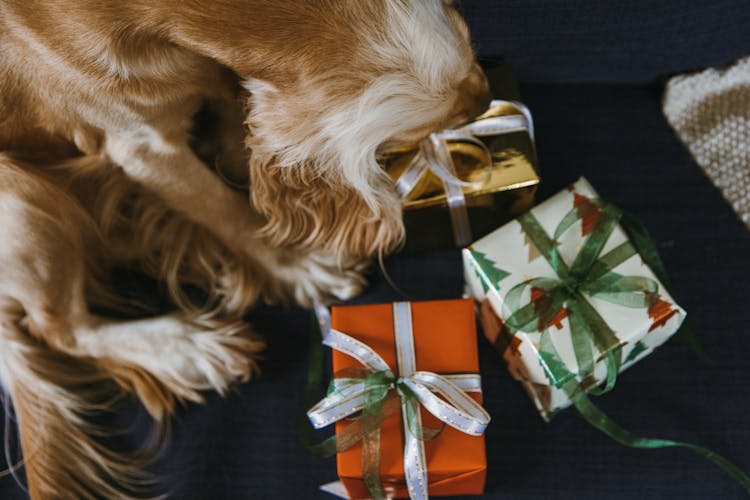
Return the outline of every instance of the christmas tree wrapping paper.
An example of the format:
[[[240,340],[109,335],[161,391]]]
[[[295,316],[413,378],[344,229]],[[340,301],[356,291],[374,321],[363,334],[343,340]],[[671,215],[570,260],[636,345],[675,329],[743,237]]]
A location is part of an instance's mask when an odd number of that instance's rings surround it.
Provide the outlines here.
[[[478,301],[484,334],[502,355],[512,375],[523,384],[543,417],[548,420],[558,411],[570,405],[574,396],[581,391],[599,394],[612,389],[616,375],[645,357],[677,331],[686,315],[638,253],[618,222],[622,213],[600,199],[586,179],[580,179],[567,189],[471,245],[463,251],[467,291]]]

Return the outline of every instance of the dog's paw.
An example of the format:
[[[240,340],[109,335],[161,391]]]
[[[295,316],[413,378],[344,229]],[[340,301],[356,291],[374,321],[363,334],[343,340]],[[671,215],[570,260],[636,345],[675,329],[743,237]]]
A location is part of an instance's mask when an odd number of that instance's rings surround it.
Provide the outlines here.
[[[347,300],[360,294],[366,285],[366,281],[363,274],[369,265],[365,262],[360,262],[348,265],[342,265],[334,255],[320,252],[310,252],[304,253],[300,250],[299,253],[290,252],[282,256],[278,265],[273,271],[277,286],[268,287],[269,294],[266,298],[271,301],[282,300],[291,300],[304,307],[310,307],[314,302],[327,303],[338,300]]]
[[[213,389],[223,395],[232,383],[248,381],[258,370],[255,360],[266,344],[252,332],[248,324],[240,320],[227,324],[217,323],[212,321],[198,326],[188,323],[190,329],[183,332],[182,355],[184,380],[188,385],[197,390]]]
[[[257,370],[255,359],[265,344],[251,331],[247,323],[240,321],[231,322],[203,321],[196,323],[177,315],[156,319],[149,327],[148,335],[143,335],[131,342],[126,356],[146,370],[180,400],[203,402],[201,391],[213,390],[225,395],[232,383],[248,380]]]

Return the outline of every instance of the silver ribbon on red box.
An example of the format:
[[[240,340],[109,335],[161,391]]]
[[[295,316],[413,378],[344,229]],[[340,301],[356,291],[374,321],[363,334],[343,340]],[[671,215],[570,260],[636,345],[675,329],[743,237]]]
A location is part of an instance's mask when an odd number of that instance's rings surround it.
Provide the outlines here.
[[[420,412],[409,412],[401,388],[405,387],[414,395],[422,406],[443,423],[469,435],[478,436],[483,433],[490,420],[489,414],[473,399],[466,394],[472,392],[481,392],[481,380],[478,374],[459,374],[441,375],[429,371],[417,371],[412,327],[411,306],[409,302],[393,303],[394,331],[399,375],[394,381],[390,389],[398,392],[401,400],[405,442],[404,447],[404,468],[407,487],[411,500],[428,500],[428,477],[423,440],[411,430],[415,427],[421,427]],[[332,392],[309,410],[307,416],[317,430],[352,415],[364,409],[365,383],[360,379],[335,379]],[[362,342],[331,327],[327,308],[318,307],[318,312],[324,344],[352,357],[373,373],[390,371],[390,367],[377,352]],[[342,488],[336,482],[324,486],[323,490],[342,496]],[[417,422],[409,422],[404,416],[410,413]]]

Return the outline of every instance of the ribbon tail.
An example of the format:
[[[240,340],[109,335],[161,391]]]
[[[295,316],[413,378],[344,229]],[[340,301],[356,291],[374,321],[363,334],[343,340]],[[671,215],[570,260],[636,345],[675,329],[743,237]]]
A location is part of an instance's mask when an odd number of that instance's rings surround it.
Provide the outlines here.
[[[659,439],[645,438],[639,437],[619,426],[591,402],[584,392],[580,392],[572,398],[576,408],[587,422],[614,440],[626,446],[644,449],[653,449],[671,447],[680,447],[689,449],[702,457],[711,461],[721,468],[739,483],[748,495],[750,495],[750,477],[731,461],[706,448],[688,443]]]
[[[362,453],[361,457],[364,483],[370,495],[372,500],[386,500],[387,498],[382,483],[380,472],[380,430],[378,429],[364,436],[362,443]]]
[[[386,500],[386,495],[382,483],[380,472],[380,421],[371,431],[366,433],[362,438],[361,461],[361,465],[363,473],[363,480],[372,500]],[[368,387],[369,378],[365,383],[366,389],[364,395],[364,407],[362,413],[362,420],[379,419],[383,412],[384,402],[384,398],[380,396],[382,389],[376,385]]]
[[[570,309],[571,329],[575,329],[576,323],[581,323],[578,327],[579,335],[587,338],[595,344],[599,352],[605,353],[604,359],[607,372],[605,387],[592,387],[591,392],[595,395],[602,395],[612,390],[615,386],[616,378],[622,363],[622,347],[618,338],[604,320],[585,298],[579,294],[575,300],[570,303]],[[591,366],[585,374],[593,374],[595,367]],[[591,355],[591,348],[590,343],[587,352]],[[584,321],[574,321],[578,319]]]
[[[324,316],[328,313],[324,306],[316,304],[315,308],[316,312],[312,315],[309,338],[307,382],[304,399],[304,409],[311,408],[319,398],[323,385],[323,376],[324,354],[321,338],[321,326],[325,320]],[[320,443],[315,443],[313,428],[303,411],[298,428],[299,438],[303,446],[317,456],[333,456],[336,452],[335,435]]]
[[[423,434],[419,405],[409,397],[402,399],[402,412],[405,417],[403,421],[404,429],[404,467],[407,486],[411,500],[428,500],[428,478],[424,445],[417,433]]]
[[[338,450],[338,441],[336,435],[330,437],[319,443],[313,443],[311,437],[309,442],[303,443],[306,449],[313,454],[322,458],[328,458],[337,454]]]
[[[593,353],[594,332],[584,316],[583,307],[579,302],[586,300],[579,295],[573,297],[568,306],[568,318],[571,331],[572,342],[575,356],[578,367],[578,374],[582,383],[587,382],[587,377],[594,375],[595,365]]]
[[[463,191],[459,188],[449,187],[446,183],[445,188],[449,195],[448,202],[452,225],[454,232],[454,240],[458,248],[463,248],[472,243],[473,237],[471,232],[469,219]]]
[[[455,242],[458,247],[464,247],[472,243],[472,237],[464,193],[462,186],[452,180],[456,178],[456,170],[445,140],[437,134],[432,134],[428,140],[429,146],[425,152],[428,163],[435,174],[442,180],[445,192],[453,229]]]
[[[715,365],[714,361],[708,354],[688,321],[684,320],[676,335],[701,361],[709,365]]]
[[[333,482],[327,483],[319,487],[320,491],[324,492],[339,498],[346,500],[350,500],[350,497],[345,487],[341,481],[335,481]]]
[[[636,218],[627,212],[623,212],[621,223],[631,239],[635,248],[643,260],[650,268],[667,289],[672,289],[671,283],[662,260],[661,259],[653,239],[643,224]],[[706,364],[713,365],[714,361],[707,353],[694,331],[685,320],[676,335],[700,359]]]
[[[429,166],[424,160],[424,156],[418,152],[404,171],[395,182],[396,186],[396,189],[401,196],[403,200],[407,199],[409,195],[414,189],[424,174],[429,170]]]

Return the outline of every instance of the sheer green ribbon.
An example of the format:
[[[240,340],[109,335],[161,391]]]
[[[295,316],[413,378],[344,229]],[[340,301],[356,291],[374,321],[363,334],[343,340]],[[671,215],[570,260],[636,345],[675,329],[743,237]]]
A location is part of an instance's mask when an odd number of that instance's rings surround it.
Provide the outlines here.
[[[578,374],[582,381],[592,376],[596,362],[592,347],[605,354],[605,364],[607,368],[607,383],[603,389],[592,389],[601,394],[611,390],[622,362],[621,342],[586,297],[596,297],[621,306],[636,308],[648,308],[658,297],[658,283],[652,279],[639,276],[623,276],[611,270],[637,253],[630,242],[622,243],[604,255],[600,254],[617,225],[621,214],[615,207],[595,200],[584,201],[566,215],[556,229],[553,241],[546,233],[532,213],[527,213],[518,218],[524,231],[548,262],[558,278],[534,278],[516,285],[506,295],[505,301],[511,313],[505,323],[514,331],[534,332],[541,331],[543,337],[549,336],[547,324],[563,307],[567,309],[574,351],[579,368]],[[572,265],[568,266],[559,253],[556,242],[575,222],[594,211],[599,211],[594,227],[578,253]],[[556,353],[543,350],[542,356],[547,373],[554,384],[560,386],[571,376],[570,372],[557,370]],[[528,289],[537,290],[537,296],[525,305],[520,305]]]
[[[602,251],[623,216],[619,209],[595,198],[583,202],[566,214],[551,239],[531,212],[517,218],[523,230],[552,268],[558,278],[533,278],[516,285],[506,294],[505,303],[510,313],[505,322],[512,336],[517,332],[541,332],[539,351],[540,361],[550,381],[565,392],[581,415],[592,425],[623,445],[639,448],[685,447],[712,461],[732,476],[750,495],[750,477],[726,459],[703,447],[674,441],[638,437],[620,427],[591,403],[586,392],[599,396],[613,389],[622,362],[622,344],[602,317],[590,303],[587,297],[595,297],[624,307],[647,308],[658,299],[658,282],[646,277],[621,275],[612,270],[637,253],[631,242],[622,243],[602,256]],[[549,323],[562,308],[566,309],[578,371],[574,374],[563,362],[550,338]],[[588,216],[596,216],[596,223],[570,266],[564,261],[556,247],[560,237],[577,221]],[[662,267],[655,249],[644,230],[638,230],[636,242],[648,255],[643,261]],[[606,370],[606,379],[603,385],[598,384],[594,374],[596,362],[594,352],[603,353]],[[705,356],[696,339],[691,335],[693,349]],[[537,292],[524,304],[528,289],[533,289]],[[667,275],[660,270],[657,274]]]

